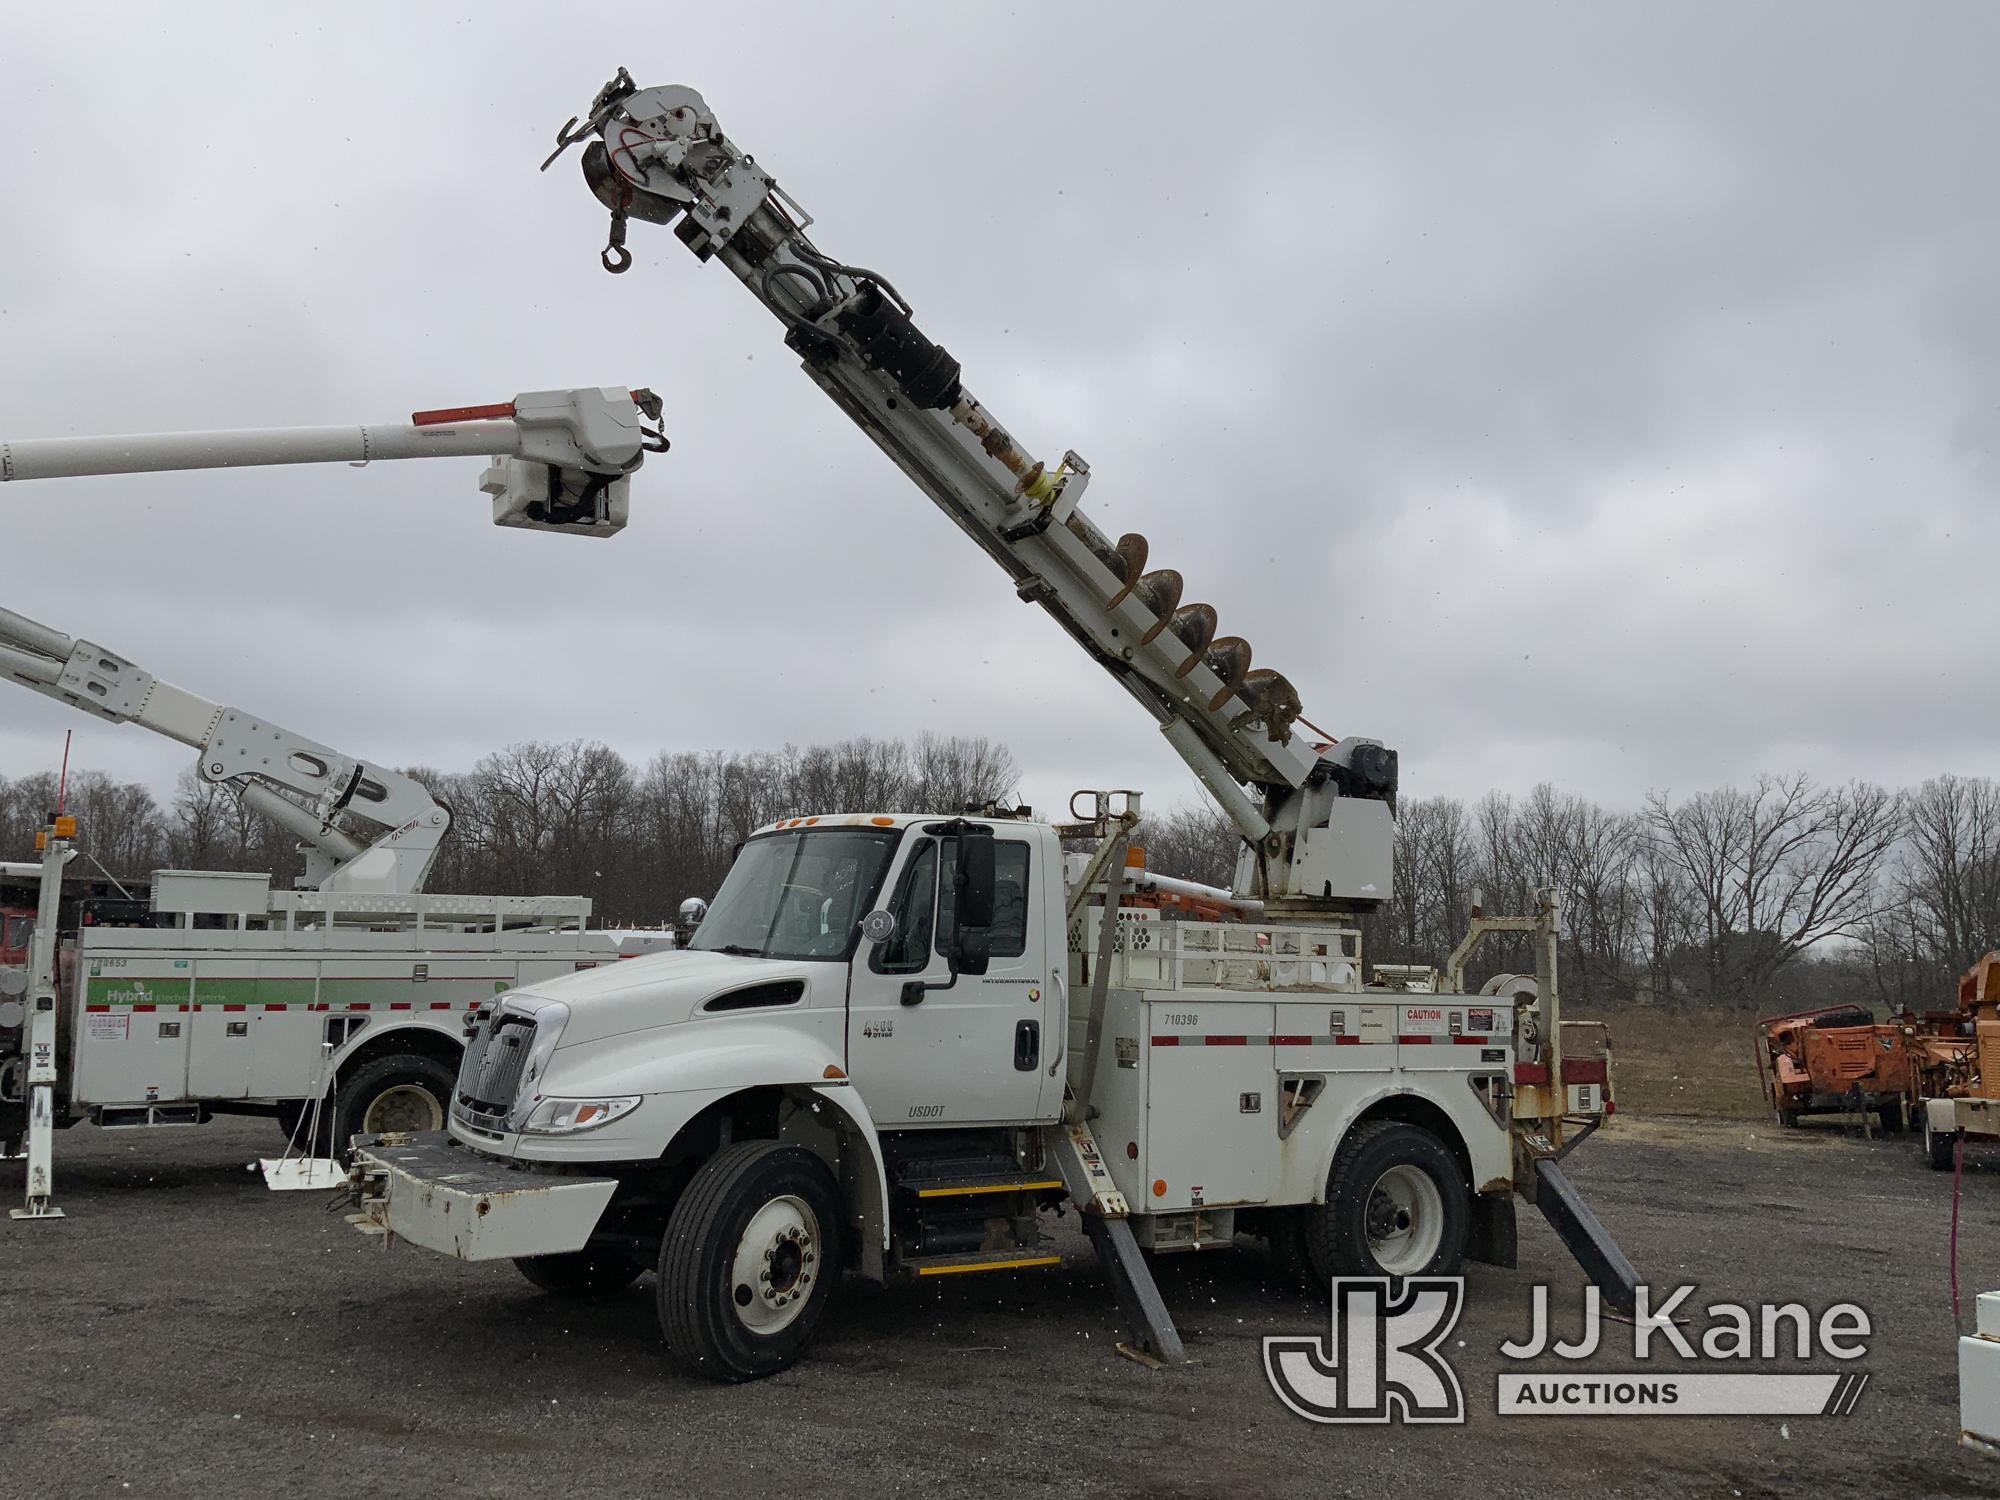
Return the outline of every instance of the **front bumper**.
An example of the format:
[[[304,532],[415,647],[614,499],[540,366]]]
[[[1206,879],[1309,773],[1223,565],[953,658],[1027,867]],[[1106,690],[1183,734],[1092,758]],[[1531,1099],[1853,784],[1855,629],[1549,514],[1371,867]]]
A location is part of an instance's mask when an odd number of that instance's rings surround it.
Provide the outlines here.
[[[616,1178],[573,1176],[511,1168],[478,1154],[439,1131],[412,1135],[362,1136],[356,1139],[349,1186],[361,1210],[349,1218],[363,1232],[397,1238],[461,1260],[480,1261],[565,1253],[583,1249],[617,1188]]]

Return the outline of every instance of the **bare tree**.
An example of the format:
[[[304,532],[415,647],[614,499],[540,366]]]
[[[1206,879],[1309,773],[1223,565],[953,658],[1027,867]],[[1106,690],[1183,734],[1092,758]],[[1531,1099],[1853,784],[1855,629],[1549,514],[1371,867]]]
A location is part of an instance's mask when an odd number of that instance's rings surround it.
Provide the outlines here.
[[[1840,788],[1818,786],[1802,772],[1786,777],[1760,776],[1750,790],[1729,788],[1697,795],[1676,806],[1658,792],[1648,798],[1647,817],[1654,848],[1685,879],[1696,899],[1704,976],[1710,995],[1746,1001],[1760,999],[1777,973],[1809,948],[1830,938],[1857,936],[1881,907],[1880,870],[1903,829],[1902,800],[1880,787],[1858,781]]]

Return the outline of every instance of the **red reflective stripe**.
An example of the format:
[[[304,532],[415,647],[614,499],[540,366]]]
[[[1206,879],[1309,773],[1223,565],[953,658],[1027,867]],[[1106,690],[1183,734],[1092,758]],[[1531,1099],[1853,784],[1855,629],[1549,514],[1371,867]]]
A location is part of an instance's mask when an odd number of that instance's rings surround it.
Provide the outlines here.
[[[388,1008],[392,1010],[409,1010],[413,1008],[412,1002],[391,1002]]]
[[[1399,1043],[1405,1045],[1418,1045],[1431,1043],[1438,1039],[1426,1034],[1404,1034],[1397,1037]]]
[[[1564,1085],[1585,1084],[1608,1084],[1607,1060],[1600,1056],[1564,1060]],[[1540,1085],[1548,1082],[1549,1073],[1545,1063],[1516,1063],[1515,1082]]]
[[[1332,1040],[1335,1045],[1360,1045],[1363,1039],[1357,1035],[1336,1034]]]
[[[1489,1036],[1473,1035],[1460,1035],[1453,1038],[1455,1043],[1461,1045],[1485,1046],[1492,1045],[1492,1040]]]
[[[412,425],[419,426],[442,425],[462,421],[506,419],[516,416],[516,408],[512,402],[437,409],[414,412],[411,418]]]
[[[1235,1046],[1246,1045],[1250,1039],[1243,1035],[1212,1035],[1203,1039],[1206,1046]]]
[[[371,1009],[371,1003],[367,1002],[348,1002],[346,1008],[350,1010],[366,1011]]]
[[[98,1013],[109,1012],[112,1007],[108,1004],[87,1004],[85,1008],[87,1013]]]
[[[248,1008],[246,1004],[238,1003],[227,1003],[220,1008],[226,1012],[239,1012],[244,1011]]]
[[[157,1009],[156,1003],[134,1003],[131,1008],[135,1012],[151,1012]]]
[[[285,1011],[288,1007],[286,1003],[265,1003],[263,1009],[267,1012]]]
[[[1304,1035],[1274,1035],[1270,1039],[1273,1046],[1307,1046],[1312,1044],[1312,1037]]]
[[[1156,1047],[1171,1047],[1179,1045],[1180,1038],[1175,1036],[1156,1036],[1151,1039],[1151,1044]]]
[[[454,1008],[454,1002],[431,1002],[428,1009],[435,1010],[449,1010]]]

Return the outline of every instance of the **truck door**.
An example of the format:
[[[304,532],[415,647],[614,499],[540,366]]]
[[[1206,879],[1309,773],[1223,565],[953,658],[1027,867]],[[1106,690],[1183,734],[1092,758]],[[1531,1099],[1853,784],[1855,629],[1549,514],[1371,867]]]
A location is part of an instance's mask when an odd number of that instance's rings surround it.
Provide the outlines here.
[[[1047,925],[1038,919],[1041,881],[1051,878],[1031,840],[1000,835],[995,838],[996,902],[988,971],[982,975],[961,974],[953,983],[943,952],[951,933],[955,842],[921,833],[909,838],[882,905],[896,917],[895,931],[881,942],[863,938],[853,961],[848,1014],[849,1072],[879,1127],[886,1129],[915,1125],[1014,1122],[1041,1119],[1043,1084],[1052,1045],[1059,1045],[1045,1002]]]

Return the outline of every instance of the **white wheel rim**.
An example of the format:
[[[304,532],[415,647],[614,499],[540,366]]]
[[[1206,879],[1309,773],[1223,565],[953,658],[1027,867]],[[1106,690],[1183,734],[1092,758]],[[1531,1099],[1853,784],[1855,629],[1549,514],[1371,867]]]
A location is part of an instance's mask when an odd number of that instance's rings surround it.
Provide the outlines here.
[[[1389,1168],[1376,1181],[1370,1192],[1365,1212],[1368,1245],[1372,1258],[1383,1272],[1394,1277],[1421,1273],[1435,1257],[1443,1238],[1444,1208],[1442,1193],[1429,1175],[1415,1166],[1404,1164]]]
[[[444,1123],[441,1106],[428,1090],[417,1084],[402,1084],[386,1089],[372,1100],[364,1114],[361,1127],[363,1133],[423,1132],[441,1129]]]
[[[823,1266],[822,1237],[816,1215],[803,1200],[787,1194],[770,1200],[751,1218],[739,1240],[731,1265],[729,1300],[742,1324],[753,1333],[770,1336],[788,1327],[803,1313]]]

